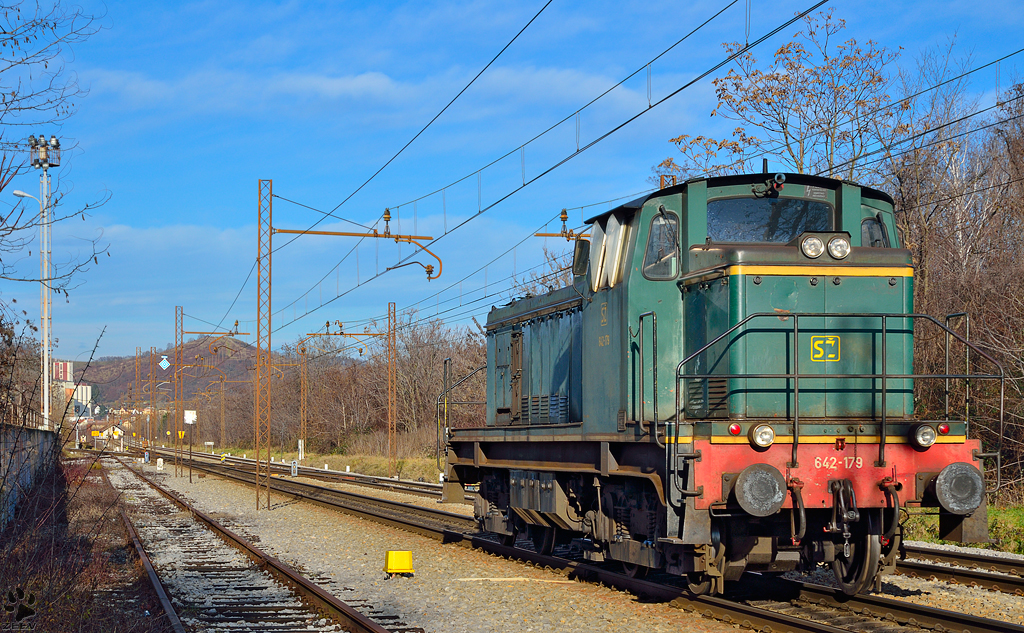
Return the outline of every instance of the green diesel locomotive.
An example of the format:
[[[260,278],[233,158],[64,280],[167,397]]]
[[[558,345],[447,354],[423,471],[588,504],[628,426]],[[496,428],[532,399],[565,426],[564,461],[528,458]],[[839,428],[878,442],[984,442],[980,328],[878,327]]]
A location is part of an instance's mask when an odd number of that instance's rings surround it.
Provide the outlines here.
[[[593,561],[619,560],[630,575],[656,569],[687,577],[692,592],[719,592],[745,571],[778,572],[828,565],[847,594],[868,589],[894,567],[901,536],[899,508],[937,507],[944,538],[966,541],[987,540],[983,459],[999,460],[968,436],[969,419],[948,410],[940,420],[918,420],[913,413],[915,380],[1003,380],[999,365],[942,321],[913,312],[913,271],[910,251],[900,248],[890,196],[849,182],[798,174],[752,174],[693,180],[667,188],[591,218],[589,238],[576,241],[573,285],[492,309],[487,320],[487,416],[474,428],[445,428],[445,498],[459,500],[470,490],[481,527],[513,543],[527,535],[541,553],[570,542]],[[913,374],[913,334],[928,328],[992,364],[990,374],[943,376]]]

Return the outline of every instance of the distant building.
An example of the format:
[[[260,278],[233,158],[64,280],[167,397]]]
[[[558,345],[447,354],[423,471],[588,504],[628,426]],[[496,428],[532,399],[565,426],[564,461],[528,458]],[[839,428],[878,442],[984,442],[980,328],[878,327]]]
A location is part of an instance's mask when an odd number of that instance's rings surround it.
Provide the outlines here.
[[[78,416],[88,416],[90,413],[90,406],[92,402],[92,385],[76,385],[72,382],[59,381],[53,386],[56,388],[63,388],[65,396],[66,402],[70,405],[68,409],[69,413]]]
[[[66,401],[70,405],[68,411],[76,417],[91,417],[90,407],[92,403],[92,385],[75,385],[73,361],[53,361],[52,374],[55,387],[59,387],[64,389]]]
[[[55,381],[74,382],[73,371],[73,361],[54,361],[52,374]]]

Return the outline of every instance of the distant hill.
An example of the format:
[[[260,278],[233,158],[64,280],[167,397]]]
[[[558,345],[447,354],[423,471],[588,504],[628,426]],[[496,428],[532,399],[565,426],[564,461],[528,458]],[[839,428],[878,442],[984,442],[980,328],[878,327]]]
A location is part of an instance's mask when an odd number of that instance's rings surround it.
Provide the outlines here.
[[[241,341],[226,338],[200,337],[183,343],[182,362],[186,365],[198,365],[183,369],[185,394],[192,394],[207,387],[211,381],[219,382],[222,371],[227,381],[251,381],[255,359],[255,348]],[[132,384],[135,380],[135,355],[124,357],[106,357],[95,361],[87,367],[84,363],[76,363],[74,369],[75,379],[93,387],[93,399],[96,404],[112,406],[120,402],[128,404]],[[172,345],[167,349],[156,351],[155,362],[159,363],[165,355],[170,366],[165,370],[156,365],[153,378],[159,382],[154,384],[158,394],[164,394],[163,401],[174,396],[174,349]],[[144,387],[143,403],[149,403],[150,353],[144,349],[139,359],[141,382]],[[212,353],[211,344],[216,339],[216,353]],[[236,383],[228,388],[245,386]]]

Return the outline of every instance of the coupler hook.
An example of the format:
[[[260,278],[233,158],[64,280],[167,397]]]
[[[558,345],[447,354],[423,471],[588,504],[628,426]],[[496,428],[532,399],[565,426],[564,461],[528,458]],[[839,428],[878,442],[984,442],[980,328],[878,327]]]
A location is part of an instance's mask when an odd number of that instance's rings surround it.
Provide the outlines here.
[[[828,527],[828,531],[841,533],[844,539],[843,552],[844,557],[849,558],[851,554],[849,538],[851,538],[850,524],[860,520],[860,515],[857,505],[856,496],[851,483],[849,479],[829,481],[829,488],[833,495],[832,519]]]

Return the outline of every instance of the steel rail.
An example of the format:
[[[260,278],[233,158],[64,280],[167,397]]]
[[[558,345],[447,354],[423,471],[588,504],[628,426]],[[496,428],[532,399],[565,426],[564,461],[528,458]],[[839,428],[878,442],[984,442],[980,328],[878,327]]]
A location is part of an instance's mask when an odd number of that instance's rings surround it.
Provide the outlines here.
[[[570,578],[603,583],[638,594],[672,602],[676,606],[710,617],[760,630],[770,630],[780,633],[850,633],[847,629],[836,628],[816,622],[715,597],[687,598],[685,590],[636,579],[590,565],[506,546],[469,534],[464,530],[475,530],[477,526],[475,519],[442,511],[389,501],[303,483],[275,478],[270,481],[273,491],[333,508],[339,508],[348,513],[434,538],[446,543],[452,543],[509,558],[523,560],[564,573]],[[210,473],[251,484],[251,477],[243,476],[227,467],[211,468],[209,463],[195,467]],[[415,517],[401,518],[394,515],[396,509],[412,513]],[[426,518],[439,515],[443,520],[431,519],[429,524],[420,523],[416,518]],[[450,521],[458,523],[444,528],[438,525]],[[368,501],[387,510],[374,509]]]
[[[127,532],[134,544],[136,551],[162,607],[169,624],[175,633],[185,633],[185,630],[156,572],[148,555],[145,550],[131,521],[123,509],[118,509],[122,518]]]
[[[500,544],[482,537],[452,531],[445,534],[445,541],[480,550],[510,559],[526,562],[564,574],[570,579],[593,583],[601,583],[621,590],[628,591],[642,598],[665,601],[675,607],[706,617],[760,631],[771,631],[775,633],[850,633],[849,629],[840,628],[816,621],[758,607],[715,596],[693,596],[684,589],[652,581],[633,578],[595,565],[537,553]]]
[[[329,481],[369,487],[431,498],[439,498],[441,493],[441,485],[436,483],[394,479],[363,474],[334,471],[308,466],[298,466],[299,476],[324,481]],[[230,456],[221,461],[221,456],[202,453],[197,453],[195,457],[217,463],[229,463],[250,466],[255,463],[252,459]],[[271,462],[271,471],[288,474],[291,470],[290,465],[282,462]],[[174,453],[167,449],[150,449],[151,454],[169,455]],[[467,496],[467,501],[471,501],[471,497]]]
[[[944,631],[961,631],[965,633],[1024,633],[1024,627],[1007,621],[988,619],[973,615],[944,610],[881,596],[862,594],[847,596],[831,588],[812,584],[785,580],[790,588],[794,590],[799,600],[869,615],[882,619],[892,620],[898,623]],[[772,579],[773,584],[779,584],[779,579]]]
[[[185,629],[154,568],[152,562],[144,548],[133,525],[123,508],[117,508],[122,518],[128,535],[132,541],[150,582],[156,594],[167,619],[174,633],[185,633]],[[100,474],[107,486],[114,490],[105,469],[100,469]]]
[[[905,576],[926,579],[933,579],[982,588],[1017,595],[1024,595],[1024,577],[990,572],[978,569],[931,564],[910,560],[904,560],[897,563],[897,573]]]
[[[437,523],[456,519],[464,526],[476,527],[476,521],[461,515],[359,495],[313,485],[273,478],[270,486],[278,492],[333,507],[397,527],[508,558],[522,560],[566,574],[569,578],[602,583],[646,597],[668,601],[674,606],[726,622],[758,630],[799,633],[849,633],[850,630],[717,596],[693,596],[683,588],[634,578],[593,565],[506,546],[456,528],[437,529]],[[779,583],[777,578],[772,578],[767,589],[787,593],[789,599],[798,599],[814,605],[855,612],[868,617],[947,631],[961,631],[965,633],[1024,633],[1024,627],[1003,621],[991,620],[883,597],[866,595],[847,596],[831,588],[792,581]],[[400,508],[418,517],[440,514],[441,520],[433,519],[433,525],[422,525],[413,520],[396,519],[389,511],[382,517],[365,507],[353,511],[345,508],[346,503],[330,500],[332,496],[357,498],[361,504],[368,500],[392,510]],[[211,469],[205,463],[201,469],[249,483],[249,479],[230,472],[230,468]]]
[[[1024,560],[1016,559],[990,554],[981,554],[951,550],[944,550],[936,548],[911,545],[906,545],[904,548],[908,556],[917,559],[929,560],[966,567],[971,567],[1004,574],[1014,575],[1019,577],[1024,576]]]
[[[301,500],[305,500],[334,509],[340,509],[348,513],[399,528],[436,538],[440,537],[448,530],[477,530],[477,523],[474,518],[441,510],[381,499],[360,494],[286,479],[274,475],[271,479],[272,488],[275,492]],[[240,471],[232,467],[218,464],[201,463],[192,465],[198,469],[247,484],[253,484],[253,476],[247,471]]]
[[[946,564],[934,564],[912,560],[898,560],[896,571],[901,575],[924,579],[932,579],[981,588],[1017,595],[1024,595],[1024,579],[1020,576],[1024,568],[1024,561],[990,555],[985,555],[912,546],[907,546],[906,551],[909,557]],[[415,481],[423,487],[415,492],[410,492],[395,486],[373,483],[374,479],[392,480],[358,474],[350,480],[348,473],[344,474],[306,467],[307,470],[318,471],[322,476],[303,474],[300,466],[300,476],[365,486],[435,498],[440,497],[440,485]],[[349,508],[329,500],[314,500],[323,505],[350,510],[370,519],[386,519],[393,526],[429,535],[433,532],[400,520],[393,514],[386,516],[364,509]],[[251,464],[252,460],[237,458],[235,463],[243,465]],[[247,480],[224,473],[228,477],[241,481]],[[288,466],[280,466],[279,471],[290,471]],[[307,496],[301,493],[293,496],[303,498]],[[467,524],[467,529],[473,529],[474,525]],[[365,500],[372,497],[360,497]]]
[[[121,464],[174,503],[201,521],[256,562],[293,587],[307,599],[353,633],[389,633],[387,630],[311,581],[288,565],[276,558],[269,555],[244,538],[225,527],[172,491],[165,488],[141,473],[130,468],[129,465],[118,459]]]

